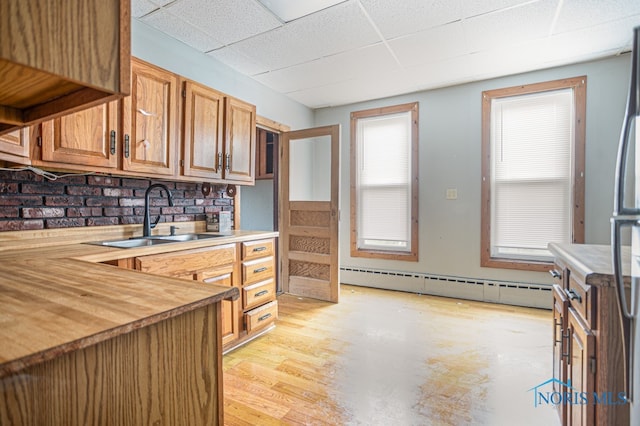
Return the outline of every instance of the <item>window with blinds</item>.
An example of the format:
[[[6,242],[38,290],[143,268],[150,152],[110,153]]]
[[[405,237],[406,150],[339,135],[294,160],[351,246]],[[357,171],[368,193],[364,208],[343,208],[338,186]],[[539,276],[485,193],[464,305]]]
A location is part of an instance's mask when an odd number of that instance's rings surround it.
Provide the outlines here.
[[[522,262],[539,263],[552,262],[553,258],[547,247],[550,242],[564,243],[577,242],[583,234],[583,217],[580,213],[584,199],[584,96],[575,91],[584,89],[584,78],[580,78],[500,90],[484,93],[483,107],[490,110],[483,112],[483,156],[488,164],[483,165],[483,226],[489,228],[483,232],[483,266],[506,266],[505,262]],[[497,259],[498,265],[490,264]]]
[[[352,113],[352,195],[352,255],[357,256],[395,258],[400,257],[417,261],[417,104],[410,104]]]

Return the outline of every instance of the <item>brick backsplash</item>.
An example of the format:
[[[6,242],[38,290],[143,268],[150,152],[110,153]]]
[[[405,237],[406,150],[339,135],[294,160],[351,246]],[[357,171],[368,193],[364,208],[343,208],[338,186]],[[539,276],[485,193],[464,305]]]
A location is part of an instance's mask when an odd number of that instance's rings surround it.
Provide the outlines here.
[[[174,203],[173,207],[169,206],[164,191],[154,190],[151,194],[150,211],[153,219],[160,214],[162,222],[173,222],[205,220],[206,214],[218,211],[233,211],[233,199],[223,194],[224,186],[212,186],[210,194],[205,197],[201,190],[202,184],[194,183],[114,177],[103,175],[70,175],[51,181],[29,171],[0,171],[0,231],[26,230],[74,227],[130,224],[142,224],[144,212],[144,196],[146,188],[152,183],[163,183],[170,189]]]

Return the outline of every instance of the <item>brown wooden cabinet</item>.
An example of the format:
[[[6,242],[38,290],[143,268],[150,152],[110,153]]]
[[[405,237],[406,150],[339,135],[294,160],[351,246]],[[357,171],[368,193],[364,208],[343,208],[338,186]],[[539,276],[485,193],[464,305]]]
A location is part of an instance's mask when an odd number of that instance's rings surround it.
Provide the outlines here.
[[[208,179],[223,179],[223,160],[224,94],[215,90],[191,81],[185,81],[183,90],[184,98],[184,115],[182,143],[183,147],[183,175]]]
[[[275,239],[266,239],[247,242],[243,242],[241,251],[242,255],[242,307],[244,314],[244,323],[246,331],[250,335],[262,331],[272,325],[277,317],[275,258]]]
[[[29,153],[30,145],[30,127],[24,127],[24,128],[12,131],[12,132],[0,135],[0,160],[21,164],[31,164]]]
[[[41,133],[41,159],[45,162],[50,162],[103,168],[108,169],[116,169],[119,164],[118,159],[121,151],[118,142],[119,131],[118,108],[118,101],[113,101],[81,111],[43,122]]]
[[[624,365],[621,327],[611,264],[611,250],[609,246],[570,244],[550,244],[550,249],[556,257],[555,266],[552,272],[556,280],[554,285],[553,324],[553,372],[555,381],[553,391],[563,395],[568,394],[571,401],[557,404],[562,425],[578,426],[599,425],[629,425],[629,407],[620,396],[624,394]]]
[[[131,95],[123,99],[123,159],[122,166],[123,170],[147,174],[171,176],[175,175],[177,147],[179,143],[180,118],[178,114],[179,94],[178,78],[175,74],[135,58],[132,60],[131,81]]]
[[[273,179],[277,170],[278,146],[279,136],[277,133],[261,128],[257,128],[256,131],[256,179]]]
[[[225,102],[225,137],[224,152],[222,152],[224,169],[223,176],[225,180],[241,184],[253,184],[255,181],[255,140],[256,118],[256,108],[255,106],[232,97],[226,97]]]
[[[167,276],[200,281],[207,284],[216,284],[231,287],[239,285],[237,268],[238,264],[236,243],[217,246],[138,257],[135,260],[135,268],[142,271]],[[240,299],[233,301],[226,300],[222,301],[222,344],[226,345],[238,339],[241,325],[239,321],[240,308]]]
[[[38,0],[3,0],[0,4],[0,97],[0,133],[9,129],[30,124],[65,113],[88,107],[129,93],[130,51],[130,1],[75,0],[42,2]]]

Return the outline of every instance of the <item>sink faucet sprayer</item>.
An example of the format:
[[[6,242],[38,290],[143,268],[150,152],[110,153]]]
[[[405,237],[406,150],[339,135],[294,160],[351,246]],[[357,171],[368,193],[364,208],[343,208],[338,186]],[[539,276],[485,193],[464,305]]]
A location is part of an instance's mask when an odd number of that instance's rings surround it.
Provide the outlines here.
[[[169,206],[173,206],[172,194],[164,184],[156,183],[151,185],[146,189],[145,196],[145,209],[144,214],[143,233],[143,237],[149,237],[151,234],[151,229],[156,226],[160,219],[160,214],[156,219],[151,225],[150,218],[150,193],[154,188],[158,188],[163,189],[167,194]]]

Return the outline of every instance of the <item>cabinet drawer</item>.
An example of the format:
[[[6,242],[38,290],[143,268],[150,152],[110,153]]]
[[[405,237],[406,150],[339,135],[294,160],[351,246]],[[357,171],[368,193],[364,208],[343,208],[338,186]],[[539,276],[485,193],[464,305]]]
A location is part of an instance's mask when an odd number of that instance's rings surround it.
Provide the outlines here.
[[[577,311],[589,327],[594,327],[595,325],[594,311],[595,305],[595,298],[594,294],[595,290],[592,286],[584,284],[576,279],[572,276],[570,276],[567,290],[566,291],[570,306]]]
[[[144,272],[148,272],[170,276],[183,276],[189,274],[219,266],[234,263],[236,258],[236,243],[219,246],[185,250],[160,254],[137,257],[135,261],[136,269]]]
[[[271,256],[274,254],[274,239],[264,239],[266,240],[251,241],[242,243],[242,260],[249,260],[258,258],[262,257]]]
[[[274,271],[275,265],[274,256],[260,259],[248,261],[242,263],[242,281],[243,285],[249,284],[275,277],[274,276]]]
[[[277,309],[277,299],[260,307],[254,309],[244,314],[246,329],[248,333],[251,333],[261,329],[274,322],[277,317],[278,310]]]
[[[275,281],[271,279],[246,286],[242,288],[242,297],[244,310],[251,309],[271,300],[275,300]]]

